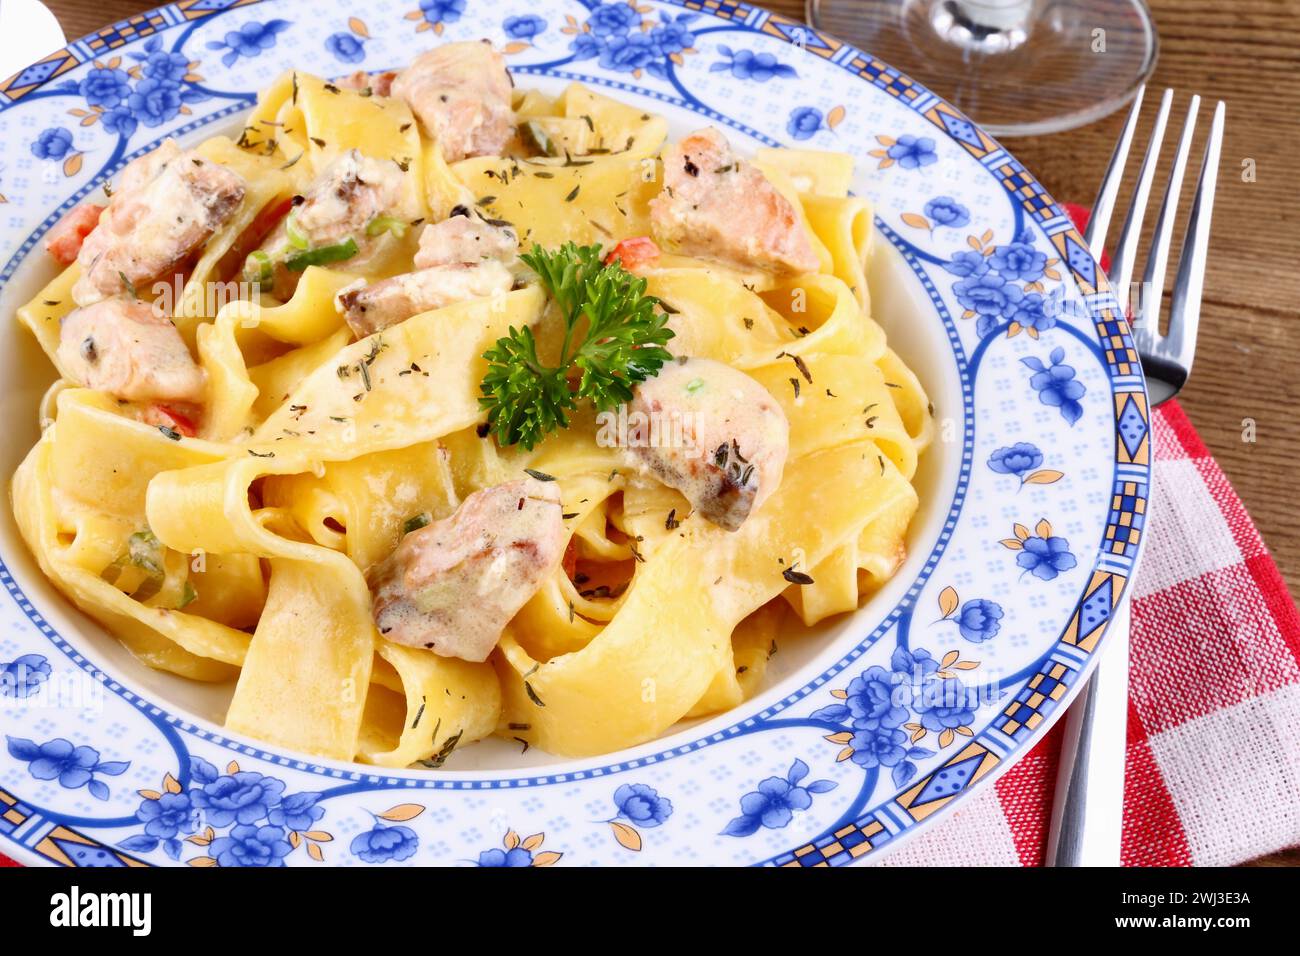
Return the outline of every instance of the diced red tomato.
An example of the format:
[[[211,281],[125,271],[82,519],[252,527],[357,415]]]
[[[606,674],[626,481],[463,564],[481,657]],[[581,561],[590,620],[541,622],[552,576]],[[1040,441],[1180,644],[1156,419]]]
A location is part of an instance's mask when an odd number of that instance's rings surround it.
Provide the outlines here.
[[[155,403],[148,406],[144,411],[142,418],[145,423],[156,426],[169,428],[184,437],[195,437],[197,433],[197,428],[194,420],[174,407],[159,403]]]
[[[73,207],[48,233],[44,246],[46,250],[60,265],[67,266],[75,262],[86,237],[96,226],[105,207],[90,202]]]
[[[621,240],[606,257],[604,263],[609,265],[617,261],[628,271],[635,272],[640,268],[654,263],[661,255],[660,249],[652,239],[646,236],[642,236]]]

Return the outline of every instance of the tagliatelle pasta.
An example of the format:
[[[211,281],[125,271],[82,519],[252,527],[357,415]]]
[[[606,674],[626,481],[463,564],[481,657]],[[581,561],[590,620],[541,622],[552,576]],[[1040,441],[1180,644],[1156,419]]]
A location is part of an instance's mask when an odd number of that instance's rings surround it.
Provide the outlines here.
[[[156,366],[107,369],[103,323],[81,342],[66,342],[71,317],[105,305],[73,300],[88,263],[72,263],[18,313],[66,382],[47,402],[48,425],[12,481],[13,510],[29,547],[54,585],[150,666],[204,682],[232,682],[229,729],[303,753],[388,766],[441,765],[455,748],[497,733],[564,756],[609,752],[658,737],[680,720],[730,709],[759,690],[772,641],[857,607],[900,566],[917,497],[911,481],[933,430],[925,392],[873,319],[865,272],[872,222],[868,204],[850,195],[851,157],[810,151],[760,150],[751,164],[792,231],[805,240],[802,272],[653,239],[662,214],[669,127],[663,119],[574,84],[557,98],[516,89],[506,145],[486,156],[438,131],[424,104],[403,98],[402,80],[341,84],[298,73],[279,78],[262,96],[238,139],[216,137],[174,161],[217,165],[242,181],[241,201],[172,267],[181,278],[151,287],[128,281],[109,309],[145,302],[164,309],[201,372],[202,402],[144,401],[89,375],[130,374],[163,388]],[[459,217],[513,234],[523,250],[569,243],[654,250],[646,262],[623,261],[667,313],[672,355],[719,363],[752,379],[789,432],[778,477],[730,529],[705,516],[685,490],[627,455],[628,404],[611,417],[583,403],[531,449],[487,432],[481,398],[494,342],[527,327],[545,354],[565,336],[553,297],[520,267],[512,285],[426,300],[407,277],[458,277],[479,262],[433,263],[422,229]],[[487,660],[471,660],[403,642],[377,626],[376,571],[410,534],[461,515],[469,497],[531,475],[558,488],[564,552],[526,593]],[[359,231],[326,240],[310,231],[332,202],[341,217],[363,201],[377,204]],[[387,290],[425,304],[366,335]],[[487,573],[455,597],[467,607],[511,585]],[[755,467],[732,440],[747,484]]]

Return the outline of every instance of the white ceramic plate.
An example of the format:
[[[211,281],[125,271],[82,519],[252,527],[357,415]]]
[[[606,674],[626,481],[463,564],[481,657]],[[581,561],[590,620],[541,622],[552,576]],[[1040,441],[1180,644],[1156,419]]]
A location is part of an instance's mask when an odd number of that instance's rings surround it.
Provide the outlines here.
[[[0,728],[0,850],[27,863],[220,865],[466,863],[506,865],[667,863],[837,865],[880,854],[963,801],[1030,749],[1084,681],[1140,547],[1149,475],[1148,407],[1131,338],[1099,271],[1066,216],[1019,163],[941,99],[862,52],[754,7],[726,2],[583,3],[576,0],[380,0],[359,19],[344,0],[174,4],[88,36],[4,82],[0,97],[0,231],[6,316],[53,274],[38,245],[45,230],[126,162],[169,135],[195,140],[239,124],[256,91],[289,67],[330,75],[402,66],[433,42],[488,37],[505,49],[518,83],[556,91],[575,79],[668,116],[674,137],[710,122],[743,147],[796,144],[857,155],[856,191],[875,202],[877,232],[870,273],[874,310],[896,348],[929,388],[941,433],[916,479],[923,503],[909,535],[910,556],[894,580],[855,614],[833,621],[774,657],[767,689],[735,711],[678,728],[663,740],[597,759],[561,760],[494,740],[462,749],[443,771],[384,772],[277,751],[220,727],[229,688],[204,688],[147,669],[61,597],[41,576],[5,508],[0,532]],[[37,401],[54,374],[29,335],[12,320],[3,327],[2,471],[9,476],[38,435]]]

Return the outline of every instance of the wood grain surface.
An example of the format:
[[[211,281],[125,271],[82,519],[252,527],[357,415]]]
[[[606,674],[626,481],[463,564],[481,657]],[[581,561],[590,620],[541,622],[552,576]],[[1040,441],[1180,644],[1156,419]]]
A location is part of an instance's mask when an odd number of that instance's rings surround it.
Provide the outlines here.
[[[1227,121],[1196,365],[1181,401],[1257,523],[1293,595],[1300,593],[1300,497],[1296,491],[1300,444],[1300,200],[1300,0],[1149,0],[1157,23],[1161,51],[1151,91],[1172,87],[1177,93],[1169,138],[1173,139],[1191,93],[1203,97],[1202,130],[1208,126],[1208,107],[1220,98],[1227,103]],[[1090,205],[1123,122],[1122,112],[1085,128],[1045,137],[1007,140],[1004,144],[1033,171],[1056,199]],[[134,0],[47,0],[70,40],[157,4]],[[803,0],[769,0],[766,6],[789,17],[803,18]],[[1257,861],[1263,865],[1300,865],[1299,849]],[[1155,110],[1150,108],[1136,149],[1145,148],[1145,131]],[[1188,186],[1199,163],[1200,136]]]

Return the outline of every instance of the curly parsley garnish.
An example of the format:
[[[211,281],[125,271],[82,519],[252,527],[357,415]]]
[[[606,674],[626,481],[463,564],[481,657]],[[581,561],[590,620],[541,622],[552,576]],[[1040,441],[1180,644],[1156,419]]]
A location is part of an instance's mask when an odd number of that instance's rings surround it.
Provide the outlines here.
[[[603,264],[600,245],[578,246],[571,242],[553,251],[537,245],[520,257],[536,274],[566,322],[558,366],[550,367],[539,360],[535,338],[528,326],[511,331],[483,355],[491,363],[481,386],[480,405],[487,411],[489,425],[503,445],[519,443],[529,450],[550,431],[568,426],[568,415],[582,399],[590,399],[598,410],[608,411],[632,399],[632,385],[655,375],[671,355],[663,346],[674,335],[656,298],[645,294],[646,281],[626,271],[618,262]],[[581,374],[572,386],[569,374],[575,369]]]

